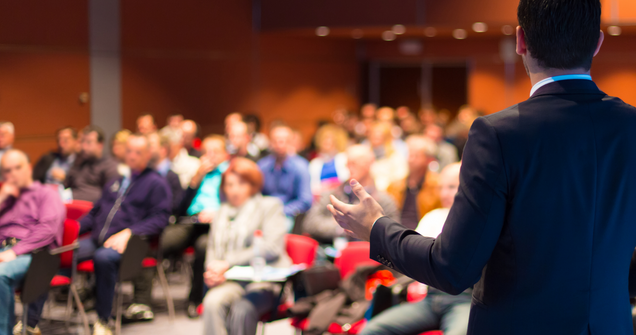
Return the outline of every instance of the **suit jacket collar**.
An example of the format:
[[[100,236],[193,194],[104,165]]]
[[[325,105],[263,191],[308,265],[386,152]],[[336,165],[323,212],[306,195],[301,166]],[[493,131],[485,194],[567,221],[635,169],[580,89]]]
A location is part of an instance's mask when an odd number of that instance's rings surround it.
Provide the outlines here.
[[[601,91],[593,81],[575,79],[573,80],[563,80],[550,83],[538,89],[530,99],[540,96],[549,95],[570,95],[574,94],[597,95],[607,95]]]

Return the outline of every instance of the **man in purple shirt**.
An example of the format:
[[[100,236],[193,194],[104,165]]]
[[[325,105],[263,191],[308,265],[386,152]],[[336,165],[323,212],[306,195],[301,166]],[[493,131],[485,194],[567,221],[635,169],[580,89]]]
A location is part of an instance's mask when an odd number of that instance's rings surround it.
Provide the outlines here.
[[[24,277],[31,262],[31,252],[38,249],[48,247],[54,248],[60,246],[63,233],[63,223],[66,213],[65,208],[57,192],[53,189],[33,180],[31,167],[27,157],[22,151],[10,149],[3,156],[0,162],[0,169],[4,183],[0,189],[0,335],[7,335],[12,333],[14,318],[14,290]],[[32,333],[37,324],[46,295],[39,302],[31,305],[29,311],[28,330]]]

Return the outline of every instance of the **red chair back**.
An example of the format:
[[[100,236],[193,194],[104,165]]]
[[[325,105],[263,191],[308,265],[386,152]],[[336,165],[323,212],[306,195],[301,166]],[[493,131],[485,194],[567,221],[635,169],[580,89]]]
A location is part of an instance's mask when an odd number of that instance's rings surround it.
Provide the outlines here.
[[[70,219],[66,219],[64,223],[64,230],[63,235],[62,246],[67,246],[73,244],[78,238],[80,227],[79,223],[77,221]],[[60,258],[61,260],[60,264],[60,268],[71,268],[73,264],[73,255],[74,249],[60,254]]]
[[[73,220],[79,220],[90,211],[93,207],[93,203],[86,201],[78,200],[74,200],[70,203],[66,204],[67,214],[67,218]]]
[[[340,269],[341,278],[343,279],[354,271],[357,266],[366,265],[379,265],[379,263],[374,261],[369,258],[370,252],[370,244],[367,242],[349,242],[346,248],[341,251],[341,255],[334,262],[335,266]]]
[[[285,240],[286,238],[286,249],[289,256],[294,264],[305,264],[309,267],[311,267],[315,259],[316,252],[318,247],[318,242],[311,238],[306,236],[291,234],[287,234]]]

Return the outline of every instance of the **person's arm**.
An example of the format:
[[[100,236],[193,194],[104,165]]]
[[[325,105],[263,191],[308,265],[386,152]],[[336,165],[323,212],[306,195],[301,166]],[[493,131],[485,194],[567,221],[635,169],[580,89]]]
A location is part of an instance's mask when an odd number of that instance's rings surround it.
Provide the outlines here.
[[[40,197],[38,205],[38,222],[29,233],[28,237],[21,240],[12,248],[13,252],[17,255],[27,254],[33,251],[47,246],[53,243],[61,233],[65,216],[65,208],[58,194],[51,190],[45,189]]]
[[[179,217],[182,216],[186,216],[188,208],[191,206],[192,202],[196,195],[198,191],[198,188],[196,188],[188,187],[182,194],[182,196],[179,204],[175,211],[175,216]]]
[[[109,181],[116,179],[121,177],[118,171],[117,167],[117,163],[111,160],[107,160],[103,162],[104,166],[102,172],[101,181],[101,185],[102,187],[109,183]]]
[[[132,234],[140,236],[154,236],[160,234],[167,224],[171,211],[172,199],[172,195],[166,181],[162,178],[152,183],[153,187],[149,191],[148,203],[146,205],[146,216],[140,221],[133,224],[130,228]]]
[[[262,203],[267,206],[261,218],[262,224],[260,229],[263,234],[264,249],[263,252],[264,259],[269,263],[276,261],[285,251],[286,219],[283,210],[282,202],[278,201],[272,202]],[[254,248],[253,245],[225,258],[230,267],[237,265],[249,265],[250,261],[254,256]]]
[[[296,198],[284,205],[284,214],[289,217],[294,217],[299,214],[307,212],[311,206],[313,198],[311,191],[310,181],[310,177],[308,169],[308,164],[297,164],[296,171],[297,171],[296,182]]]
[[[504,221],[508,189],[507,173],[496,131],[485,118],[479,118],[474,122],[466,148],[460,175],[460,184],[458,192],[442,233],[437,239],[424,237],[404,227],[385,217],[378,219],[371,231],[370,237],[372,258],[403,273],[412,278],[451,294],[459,294],[479,280],[483,268],[488,261],[500,235]]]

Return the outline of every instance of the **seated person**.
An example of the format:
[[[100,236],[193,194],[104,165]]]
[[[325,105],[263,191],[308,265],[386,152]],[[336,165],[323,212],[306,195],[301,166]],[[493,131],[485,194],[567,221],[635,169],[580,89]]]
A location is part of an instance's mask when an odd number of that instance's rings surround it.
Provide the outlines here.
[[[244,157],[256,162],[261,158],[261,150],[251,142],[251,138],[249,133],[247,124],[242,121],[232,123],[229,127],[227,137],[230,144],[229,146],[232,150],[232,158],[237,157]]]
[[[299,156],[289,154],[289,150],[292,138],[292,130],[288,126],[282,125],[278,125],[272,128],[270,137],[272,153],[258,162],[258,165],[262,172],[264,177],[263,195],[278,197],[284,204],[284,213],[293,223],[293,219],[296,215],[304,213],[309,209],[313,200],[311,192],[307,160]],[[288,229],[291,230],[291,222]]]
[[[204,288],[203,277],[207,239],[209,227],[221,205],[220,193],[221,177],[229,165],[225,139],[219,135],[212,135],[205,138],[201,145],[202,153],[200,166],[184,193],[180,205],[175,212],[177,219],[186,216],[196,216],[198,224],[177,224],[168,226],[162,236],[162,246],[165,257],[182,254],[187,247],[194,246],[195,250],[195,259],[192,265],[193,276],[191,290],[188,301],[187,313],[190,318],[198,318],[197,307],[203,300]]]
[[[331,192],[327,192],[323,194],[319,202],[315,203],[309,211],[303,222],[303,230],[322,244],[331,244],[334,238],[346,236],[345,232],[336,222],[332,215],[326,207],[330,202],[329,196],[332,195],[344,202],[350,204],[358,203],[358,199],[352,191],[348,181],[347,181]],[[369,147],[364,145],[353,145],[347,149],[346,153],[347,157],[347,164],[350,174],[350,178],[358,181],[367,191],[382,207],[387,216],[399,222],[399,212],[392,197],[386,193],[376,189],[370,170],[375,158],[373,153]]]
[[[380,122],[375,122],[368,131],[369,143],[375,155],[376,159],[372,167],[372,171],[377,189],[382,191],[386,191],[389,185],[394,182],[404,179],[408,174],[406,155],[400,152],[394,142],[389,124]]]
[[[62,185],[66,177],[67,173],[73,164],[77,156],[79,149],[78,136],[77,129],[70,127],[62,128],[57,131],[57,150],[51,152],[42,156],[33,169],[33,179],[46,184],[55,184]]]
[[[427,213],[436,208],[440,207],[440,203],[437,186],[437,174],[429,169],[429,164],[438,164],[435,160],[435,154],[437,149],[435,143],[423,136],[417,135],[412,135],[407,140],[407,144],[409,152],[408,160],[409,174],[407,177],[390,185],[387,191],[395,200],[397,205],[401,212],[401,224],[410,229],[415,229],[423,216]]]
[[[345,152],[348,141],[348,136],[345,130],[335,125],[328,124],[319,128],[314,138],[318,153],[317,157],[310,161],[309,168],[311,187],[312,192],[315,196],[319,196],[325,192],[330,191],[349,179],[349,172],[347,168],[347,160]]]
[[[183,132],[173,132],[169,134],[169,138],[171,146],[169,157],[172,163],[172,170],[179,176],[182,188],[186,189],[190,183],[191,180],[199,168],[200,162],[199,163],[200,152],[196,151],[197,156],[194,156],[184,145],[185,141],[191,142],[192,138],[187,137],[191,135],[189,135]],[[188,127],[184,127],[188,129],[193,123],[195,128],[196,126],[192,120],[186,120],[181,124]]]
[[[78,252],[78,261],[93,260],[95,269],[96,299],[96,308],[99,320],[94,327],[94,334],[111,334],[108,324],[111,314],[120,261],[131,235],[148,236],[159,235],[168,222],[172,197],[169,186],[164,178],[148,166],[151,156],[149,142],[145,135],[131,135],[128,140],[126,155],[126,163],[131,169],[131,176],[114,179],[105,186],[101,197],[87,215],[80,220],[81,227],[80,234],[91,232],[89,237],[80,239],[80,246]]]
[[[14,324],[14,296],[16,287],[22,282],[31,262],[31,253],[38,249],[59,247],[62,241],[63,227],[66,211],[64,206],[57,192],[49,187],[44,186],[38,181],[32,180],[32,170],[26,154],[19,150],[11,149],[5,152],[0,162],[0,170],[4,181],[0,191],[0,335],[11,335]],[[47,294],[29,307],[27,332],[32,333],[39,333],[37,325]],[[22,327],[21,321],[14,329],[21,331]]]
[[[149,165],[152,168],[165,178],[170,188],[172,194],[171,213],[175,212],[180,204],[182,198],[183,190],[180,184],[179,177],[171,169],[171,163],[168,157],[170,147],[168,135],[161,136],[158,132],[154,132],[147,135],[150,144],[151,158]],[[149,321],[155,318],[151,307],[153,279],[157,270],[149,267],[142,269],[142,273],[134,280],[135,291],[133,301],[127,308],[122,316],[128,321]],[[167,227],[164,231],[170,231]]]
[[[120,176],[130,176],[130,168],[125,164],[126,154],[127,141],[132,132],[126,129],[123,129],[118,131],[112,136],[111,141],[111,145],[110,149],[111,157],[110,159],[114,161],[117,165],[117,170]]]
[[[472,289],[468,289],[459,295],[455,296],[442,292],[429,286],[427,297],[419,302],[402,304],[389,309],[370,320],[360,335],[390,334],[395,335],[407,335],[418,334],[432,330],[441,329],[445,335],[465,335],[467,331],[472,295]],[[441,173],[439,184],[442,208],[436,209],[424,216],[417,228],[417,232],[425,236],[436,237],[440,234],[453,202],[459,186],[459,179],[460,163],[449,164]]]
[[[68,172],[63,187],[72,189],[73,199],[94,202],[100,199],[104,186],[110,181],[119,177],[115,161],[104,157],[104,133],[98,126],[87,126],[81,132],[80,146],[81,148],[80,154]]]
[[[206,260],[205,282],[209,289],[204,300],[204,334],[255,334],[259,317],[270,311],[281,285],[269,283],[253,283],[238,281],[227,281],[224,276],[225,272],[233,266],[248,266],[255,254],[253,242],[256,230],[260,230],[263,235],[263,243],[260,251],[269,266],[280,267],[290,266],[291,262],[285,251],[285,217],[282,204],[279,199],[260,195],[260,191],[263,181],[263,177],[256,164],[246,158],[234,158],[224,174],[221,187],[226,200],[217,213],[209,237]]]

